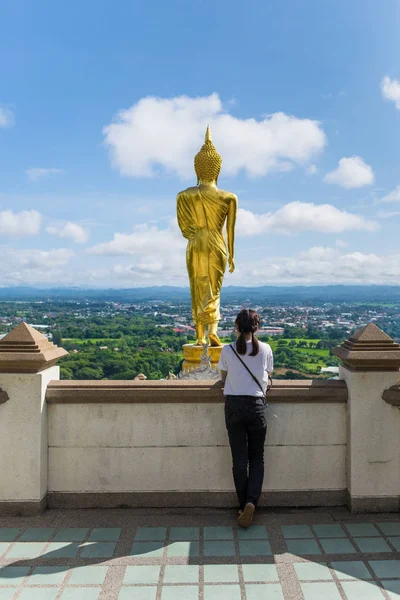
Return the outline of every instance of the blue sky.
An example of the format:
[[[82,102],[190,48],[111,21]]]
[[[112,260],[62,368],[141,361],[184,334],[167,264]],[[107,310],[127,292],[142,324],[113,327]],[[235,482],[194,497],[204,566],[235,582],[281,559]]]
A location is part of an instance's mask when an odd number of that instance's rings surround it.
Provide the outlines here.
[[[96,1],[58,3],[42,0],[15,0],[0,7],[0,233],[4,259],[0,269],[0,285],[70,285],[128,287],[165,284],[186,285],[185,245],[175,224],[176,192],[196,182],[191,159],[202,143],[206,124],[210,121],[214,143],[224,159],[219,185],[239,195],[235,274],[226,276],[225,284],[400,283],[400,250],[398,240],[400,215],[400,9],[397,0],[330,0],[228,1],[112,2]]]

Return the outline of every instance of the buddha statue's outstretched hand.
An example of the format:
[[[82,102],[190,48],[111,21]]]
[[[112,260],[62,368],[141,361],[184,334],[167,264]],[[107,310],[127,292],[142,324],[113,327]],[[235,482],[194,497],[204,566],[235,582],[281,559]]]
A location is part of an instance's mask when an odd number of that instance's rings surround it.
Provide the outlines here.
[[[233,258],[229,258],[228,260],[229,270],[230,273],[233,273],[235,269],[235,263]]]

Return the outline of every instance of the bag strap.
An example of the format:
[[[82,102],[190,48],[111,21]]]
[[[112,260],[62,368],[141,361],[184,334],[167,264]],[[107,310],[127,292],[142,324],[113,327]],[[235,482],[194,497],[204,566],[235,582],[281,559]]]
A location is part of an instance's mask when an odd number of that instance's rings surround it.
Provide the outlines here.
[[[239,360],[248,372],[252,378],[258,386],[262,392],[262,393],[265,398],[266,393],[258,380],[240,357],[240,356],[233,347],[232,343],[231,345],[230,343],[230,347]]]

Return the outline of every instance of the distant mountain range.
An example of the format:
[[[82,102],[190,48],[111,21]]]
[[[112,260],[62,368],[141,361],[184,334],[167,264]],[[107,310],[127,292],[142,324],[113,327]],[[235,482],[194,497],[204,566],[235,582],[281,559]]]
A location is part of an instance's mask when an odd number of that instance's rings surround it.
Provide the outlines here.
[[[376,285],[363,286],[335,285],[325,286],[290,286],[285,287],[273,286],[249,287],[229,286],[223,287],[221,297],[222,302],[255,303],[267,302],[286,303],[356,302],[400,303],[400,286]],[[6,287],[0,288],[0,301],[57,299],[72,300],[94,300],[124,302],[162,301],[181,302],[188,302],[190,298],[190,289],[170,286],[135,288],[125,289],[86,289],[78,287],[53,288],[49,289],[30,287]]]

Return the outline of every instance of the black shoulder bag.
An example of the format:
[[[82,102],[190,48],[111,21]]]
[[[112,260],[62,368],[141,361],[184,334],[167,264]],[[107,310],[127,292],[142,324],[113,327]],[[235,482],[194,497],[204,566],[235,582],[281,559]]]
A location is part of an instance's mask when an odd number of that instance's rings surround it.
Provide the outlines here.
[[[258,380],[240,357],[240,356],[233,347],[230,343],[230,347],[236,356],[248,372],[254,381],[260,389],[262,391],[264,403],[266,403],[266,395],[267,391],[269,391],[272,386],[272,380],[270,376],[268,374],[268,383],[267,390],[265,391]]]

